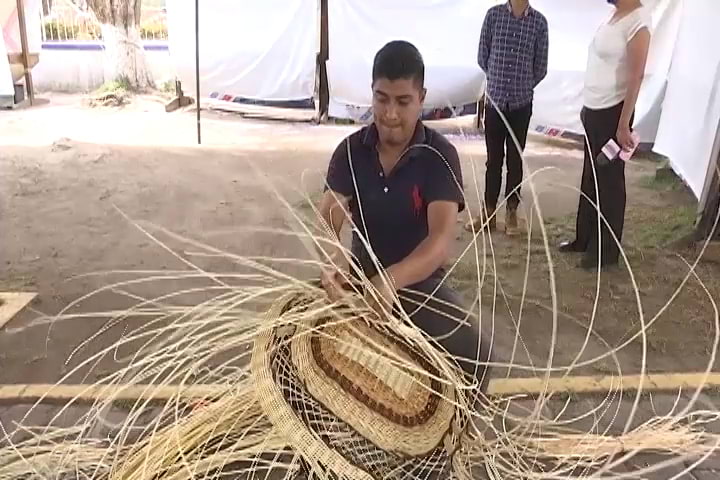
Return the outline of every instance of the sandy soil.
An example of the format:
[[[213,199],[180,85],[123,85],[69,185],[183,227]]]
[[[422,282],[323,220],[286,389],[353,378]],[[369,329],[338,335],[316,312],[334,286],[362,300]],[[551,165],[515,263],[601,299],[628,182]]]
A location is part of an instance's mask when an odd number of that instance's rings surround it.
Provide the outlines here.
[[[38,290],[37,301],[0,331],[0,383],[55,382],[68,370],[65,361],[77,346],[104,325],[101,319],[81,316],[55,323],[38,316],[55,314],[76,299],[111,282],[131,277],[121,271],[188,270],[181,257],[214,271],[233,271],[239,268],[227,259],[187,256],[198,248],[161,233],[157,237],[178,255],[169,252],[131,221],[150,222],[177,234],[238,255],[299,258],[307,254],[299,240],[253,229],[294,227],[287,207],[278,198],[283,198],[296,211],[307,214],[303,194],[316,198],[327,161],[336,144],[355,128],[241,119],[236,115],[205,112],[203,120],[203,146],[195,146],[195,121],[192,112],[165,113],[160,102],[146,97],[121,110],[85,107],[80,96],[52,96],[47,103],[31,109],[0,113],[0,290]],[[482,289],[485,318],[489,319],[495,305],[496,332],[495,349],[498,359],[507,361],[514,351],[519,361],[536,365],[547,363],[552,327],[547,269],[536,233],[530,242],[494,236],[498,285],[488,275]],[[683,191],[666,191],[644,184],[656,165],[642,161],[628,168],[631,210],[628,238],[642,246],[631,251],[632,260],[651,258],[653,263],[636,262],[642,270],[643,300],[653,312],[667,300],[682,270],[651,244],[660,242],[657,232],[645,239],[644,220],[663,223],[655,214],[679,205],[692,210],[692,201]],[[580,149],[531,140],[527,155],[537,197],[554,243],[568,233],[568,220],[576,210],[581,161]],[[570,363],[577,355],[586,335],[595,290],[594,275],[576,271],[569,260],[555,256],[561,314],[555,362]],[[656,323],[658,350],[651,353],[653,369],[677,370],[702,367],[707,360],[709,304],[691,296],[692,317],[682,317],[688,342],[676,342],[678,318]],[[631,313],[633,297],[623,272],[605,278],[602,291],[615,297],[598,315],[593,329],[615,346],[638,326]],[[458,129],[469,121],[441,124],[461,151],[468,195],[476,199],[476,181],[481,191],[485,148],[481,138],[458,135]],[[183,284],[179,281],[106,292],[73,308],[72,312],[91,312],[126,308],[140,297],[151,299]],[[471,301],[478,285],[466,256],[455,271],[456,281]],[[520,330],[524,344],[514,342],[529,245],[532,263]],[[627,370],[639,370],[643,353],[638,342],[632,342],[619,355]],[[117,324],[83,356],[102,347],[137,325]],[[115,368],[111,358],[91,372],[86,369],[66,381],[91,379]],[[591,337],[584,359],[602,354],[608,348]],[[584,370],[600,372],[614,368],[610,360],[588,364]],[[472,241],[466,232],[458,235],[458,253]],[[526,207],[532,209],[532,196],[526,188]],[[87,275],[114,271],[106,275]]]

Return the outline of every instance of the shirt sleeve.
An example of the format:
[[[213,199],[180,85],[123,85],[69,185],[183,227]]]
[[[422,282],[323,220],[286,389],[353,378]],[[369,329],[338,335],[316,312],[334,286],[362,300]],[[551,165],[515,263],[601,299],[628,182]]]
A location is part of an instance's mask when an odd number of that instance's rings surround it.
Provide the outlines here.
[[[459,207],[457,211],[463,211],[465,207],[465,201],[463,189],[463,181],[459,157],[458,153],[455,147],[448,143],[447,145],[437,149],[443,156],[437,154],[428,156],[428,161],[430,165],[424,194],[425,200],[428,205],[435,201],[448,201],[457,203]]]
[[[492,26],[493,22],[492,18],[493,14],[491,9],[486,15],[482,26],[478,51],[478,64],[483,71],[487,73],[489,59],[492,41]]]
[[[547,20],[543,18],[541,24],[541,26],[536,39],[533,64],[534,76],[535,87],[546,77],[548,69],[549,41],[549,30]]]
[[[332,155],[327,172],[325,189],[328,189],[338,194],[349,198],[355,190],[348,153],[350,146],[350,139],[348,138],[339,144]]]
[[[627,38],[628,42],[634,38],[636,34],[644,28],[651,29],[652,21],[647,12],[644,8],[640,8],[633,15],[633,17],[629,24]]]

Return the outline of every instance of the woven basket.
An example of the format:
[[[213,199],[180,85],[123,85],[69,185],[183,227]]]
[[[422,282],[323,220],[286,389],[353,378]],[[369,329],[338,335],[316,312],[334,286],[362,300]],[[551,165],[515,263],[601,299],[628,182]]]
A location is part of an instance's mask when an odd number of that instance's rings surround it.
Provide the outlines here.
[[[434,364],[436,360],[408,342],[388,323],[382,323],[353,315],[351,309],[338,309],[310,318],[297,314],[308,307],[309,299],[299,293],[287,298],[269,313],[268,324],[273,326],[260,334],[255,342],[251,364],[258,400],[276,429],[288,439],[288,444],[312,464],[316,463],[341,477],[362,479],[381,478],[417,478],[419,469],[435,472],[448,469],[459,440],[455,403],[455,379],[442,377],[445,370]]]

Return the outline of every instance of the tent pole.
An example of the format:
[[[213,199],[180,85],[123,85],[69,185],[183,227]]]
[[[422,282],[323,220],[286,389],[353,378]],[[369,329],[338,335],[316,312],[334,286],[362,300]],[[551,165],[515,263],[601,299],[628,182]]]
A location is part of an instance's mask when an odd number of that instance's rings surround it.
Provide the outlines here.
[[[201,128],[200,95],[200,57],[199,46],[200,42],[199,37],[199,0],[195,0],[195,60],[196,100],[196,111],[197,133],[197,142],[199,146],[201,143]]]
[[[714,180],[712,178],[716,173],[718,166],[718,162],[715,162],[716,157],[720,154],[720,122],[719,122],[714,143],[711,152],[710,161],[708,166],[703,189],[699,201],[699,212],[701,214],[711,192],[711,187]]]
[[[328,120],[329,100],[329,86],[327,72],[327,62],[329,58],[329,32],[328,9],[328,0],[320,0],[320,51],[318,56],[319,82],[319,101],[318,122],[322,123]]]
[[[717,236],[718,232],[713,229],[720,211],[720,172],[717,171],[720,167],[720,123],[719,123],[711,156],[707,171],[704,189],[701,196],[699,204],[699,219],[696,225],[695,234],[695,239],[698,241]]]
[[[23,0],[16,0],[20,36],[22,53],[22,57],[26,88],[31,107],[34,104],[34,88],[30,66],[26,25],[24,5]]]

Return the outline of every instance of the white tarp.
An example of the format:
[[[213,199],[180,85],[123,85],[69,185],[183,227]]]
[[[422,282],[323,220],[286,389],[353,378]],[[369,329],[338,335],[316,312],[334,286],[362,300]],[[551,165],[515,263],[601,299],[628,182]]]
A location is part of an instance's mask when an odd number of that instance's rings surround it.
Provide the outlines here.
[[[256,100],[286,101],[312,98],[315,84],[316,56],[318,49],[318,0],[213,0],[200,2],[200,73],[201,95],[206,96],[216,93],[227,98],[241,97]],[[195,92],[195,3],[191,0],[170,0],[167,5],[170,53],[186,92]]]
[[[343,0],[329,2],[329,32],[330,58],[328,62],[328,74],[330,89],[329,115],[340,118],[364,118],[371,101],[371,82],[372,62],[377,51],[387,42],[393,40],[407,40],[417,46],[424,58],[426,66],[427,108],[440,108],[477,102],[483,88],[484,77],[477,64],[477,48],[480,29],[487,7],[477,0]]]
[[[483,85],[483,73],[477,65],[477,49],[482,22],[488,9],[499,2],[486,0],[365,0],[349,1],[329,2],[330,33],[330,59],[328,66],[331,99],[330,115],[347,118],[361,118],[368,109],[371,99],[370,80],[373,57],[379,48],[389,40],[404,39],[412,42],[419,48],[425,59],[429,107],[459,106],[476,102]],[[613,8],[602,0],[535,0],[531,3],[547,17],[550,29],[549,75],[537,88],[533,124],[582,134],[579,117],[588,46],[599,24],[611,14]],[[666,78],[680,16],[680,0],[645,0],[652,14],[654,25],[653,49],[642,94],[638,104],[637,124],[644,141],[653,140]]]
[[[14,89],[4,39],[0,34],[0,105],[5,106],[12,105],[12,100],[14,97]]]
[[[716,0],[687,0],[684,5],[683,19],[668,79],[669,84],[662,110],[662,115],[654,150],[668,157],[674,170],[686,181],[698,198],[702,195],[720,119],[720,57],[718,23],[720,16],[720,2]]]
[[[3,106],[13,105],[14,98],[13,75],[8,59],[8,53],[17,54],[22,52],[16,1],[0,1],[0,94]],[[28,46],[29,54],[39,54],[41,46],[40,10],[41,0],[27,0],[24,3]],[[16,77],[22,75],[22,66],[16,64],[14,69]]]
[[[0,26],[5,42],[5,48],[8,53],[21,53],[21,39],[19,31],[19,25],[17,13],[16,1],[12,0],[0,1]],[[29,53],[39,54],[42,42],[41,35],[40,9],[42,4],[42,0],[25,0],[24,5],[28,47]]]
[[[16,1],[0,1],[0,30],[3,41],[2,51],[0,52],[0,96],[14,97],[13,79],[23,78],[23,66],[19,63],[9,64],[7,54],[20,54],[22,50],[20,31],[16,5]],[[26,28],[28,47],[28,54],[39,55],[41,48],[41,37],[40,14],[41,0],[26,0],[24,3]],[[10,78],[8,87],[6,76]],[[9,102],[5,99],[4,104]]]
[[[417,45],[425,58],[429,108],[457,107],[476,102],[483,88],[484,77],[476,62],[478,40],[485,12],[501,0],[335,0],[329,2],[329,33],[330,55],[328,70],[331,97],[330,114],[339,118],[368,119],[371,96],[371,64],[376,51],[390,39],[406,39]],[[720,50],[710,48],[718,43],[715,22],[720,16],[720,0],[644,0],[653,20],[653,41],[645,79],[637,107],[636,126],[644,142],[656,142],[656,151],[670,157],[674,169],[688,182],[697,196],[701,195],[720,114]],[[319,0],[216,0],[201,3],[201,78],[204,97],[216,92],[220,98],[286,101],[310,99],[314,94],[316,53],[319,46]],[[549,74],[536,91],[533,128],[583,133],[579,118],[588,46],[599,24],[610,16],[613,8],[603,0],[533,0],[532,4],[547,16],[550,28]],[[194,91],[194,1],[174,0],[167,3],[171,54],[187,92]]]

